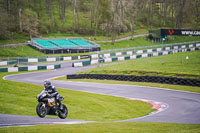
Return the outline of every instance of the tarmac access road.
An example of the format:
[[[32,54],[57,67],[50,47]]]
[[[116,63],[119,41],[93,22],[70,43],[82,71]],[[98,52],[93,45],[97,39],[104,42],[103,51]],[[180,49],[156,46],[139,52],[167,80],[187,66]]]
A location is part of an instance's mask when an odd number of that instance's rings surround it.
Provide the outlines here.
[[[126,40],[130,40],[131,38],[131,36],[127,36],[129,37],[119,38],[121,39],[116,39],[115,42],[123,41]],[[138,35],[134,35],[133,38],[140,37],[144,37],[149,35],[147,34],[140,34]],[[107,41],[96,41],[97,43],[100,42],[104,43],[111,42],[113,41],[111,40]]]
[[[56,86],[57,88],[61,88],[80,91],[100,94],[109,95],[127,98],[145,99],[145,100],[158,102],[163,104],[167,106],[162,110],[155,112],[152,114],[143,117],[126,120],[120,121],[123,122],[131,121],[152,122],[158,122],[177,123],[200,124],[200,94],[196,93],[180,91],[173,90],[160,88],[150,87],[146,87],[130,85],[104,84],[94,83],[79,82],[65,81],[52,80],[52,84]],[[63,62],[60,69],[49,71],[45,71],[35,72],[20,74],[9,75],[4,77],[5,81],[6,80],[29,83],[38,84],[42,85],[44,80],[66,75],[71,74],[95,67],[100,67],[96,66],[76,67],[77,68],[71,67],[73,62]],[[68,119],[62,120],[58,118],[40,118],[36,116],[24,116],[12,115],[0,114],[0,127],[8,126],[31,125],[50,124],[61,123],[65,124],[78,123],[85,123],[91,121],[77,120],[72,120]]]

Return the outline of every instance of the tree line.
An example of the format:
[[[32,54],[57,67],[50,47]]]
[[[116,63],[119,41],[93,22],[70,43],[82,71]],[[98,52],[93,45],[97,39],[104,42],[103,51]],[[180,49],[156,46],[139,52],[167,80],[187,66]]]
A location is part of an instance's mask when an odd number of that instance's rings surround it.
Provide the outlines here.
[[[200,0],[0,0],[0,39],[9,39],[13,33],[17,33],[24,34],[31,37],[36,37],[42,34],[47,34],[52,32],[71,33],[87,34],[94,35],[94,39],[98,34],[102,34],[107,36],[111,36],[114,44],[115,37],[119,34],[123,32],[132,32],[132,38],[133,40],[134,31],[137,26],[160,27],[181,28],[192,29],[196,29],[200,28]]]

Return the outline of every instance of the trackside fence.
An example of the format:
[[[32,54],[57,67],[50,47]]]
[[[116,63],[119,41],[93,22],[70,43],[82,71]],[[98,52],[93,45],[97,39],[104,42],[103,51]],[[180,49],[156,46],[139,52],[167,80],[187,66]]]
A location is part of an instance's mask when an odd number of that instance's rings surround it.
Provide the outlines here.
[[[165,55],[172,54],[180,52],[192,51],[199,50],[200,48],[200,43],[196,43],[194,44],[185,44],[176,46],[168,47],[164,47],[152,49],[140,50],[135,51],[119,52],[113,53],[99,54],[91,55],[91,60],[88,61],[76,62],[71,65],[74,67],[80,67],[85,66],[102,63],[105,63],[119,61],[135,59],[149,57],[156,56],[160,56]]]
[[[48,70],[57,69],[61,68],[61,64],[57,64],[55,65],[50,65],[36,66],[32,66],[18,67],[3,68],[0,68],[0,72],[14,72],[29,71],[44,70]]]
[[[104,50],[92,52],[89,53],[94,54],[99,54],[110,53],[121,52],[132,51],[144,49],[150,49],[158,47],[170,47],[184,45],[191,44],[195,44],[200,43],[200,41],[191,41],[189,42],[174,43],[166,44],[155,45],[147,46],[141,46],[128,48],[114,49]]]
[[[0,66],[9,65],[24,63],[32,63],[45,62],[49,62],[64,61],[69,61],[76,60],[85,59],[89,58],[89,55],[84,55],[82,56],[77,56],[61,57],[13,57],[1,58],[2,61],[0,61]]]

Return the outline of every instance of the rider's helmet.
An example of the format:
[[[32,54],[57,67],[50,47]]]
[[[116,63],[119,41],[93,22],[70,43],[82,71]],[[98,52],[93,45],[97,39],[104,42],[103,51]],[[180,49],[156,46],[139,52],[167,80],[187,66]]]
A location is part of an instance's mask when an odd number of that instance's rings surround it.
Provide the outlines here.
[[[49,80],[45,80],[44,82],[44,86],[45,88],[49,88],[51,86],[51,82]]]

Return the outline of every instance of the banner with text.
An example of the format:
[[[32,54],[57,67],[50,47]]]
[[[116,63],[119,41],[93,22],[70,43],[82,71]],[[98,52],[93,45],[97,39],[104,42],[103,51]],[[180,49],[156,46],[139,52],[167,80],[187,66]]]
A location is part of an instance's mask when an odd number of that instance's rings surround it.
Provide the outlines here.
[[[200,30],[188,30],[174,29],[161,29],[161,34],[162,36],[171,35],[187,36],[191,35],[192,36],[200,36]]]

